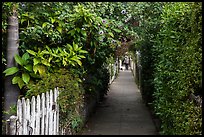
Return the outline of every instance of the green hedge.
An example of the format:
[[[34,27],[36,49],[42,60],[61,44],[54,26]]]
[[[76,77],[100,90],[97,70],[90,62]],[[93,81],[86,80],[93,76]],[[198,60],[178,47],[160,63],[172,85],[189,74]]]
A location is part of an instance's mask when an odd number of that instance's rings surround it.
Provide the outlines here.
[[[179,135],[183,134],[188,135],[202,134],[202,109],[198,107],[192,102],[189,101],[189,95],[192,93],[197,94],[197,95],[201,93],[202,69],[202,7],[201,3],[195,3],[197,2],[190,3],[184,2],[186,3],[170,3],[165,5],[162,15],[162,27],[157,37],[156,44],[153,49],[155,56],[155,65],[154,82],[154,86],[156,90],[153,95],[154,95],[154,105],[156,113],[161,120],[162,124],[161,128],[162,134],[175,135]]]
[[[154,42],[161,25],[160,20],[160,15],[162,12],[162,8],[164,4],[163,2],[146,2],[142,3],[139,3],[140,7],[139,8],[139,14],[140,20],[141,22],[139,27],[135,27],[135,32],[136,30],[139,37],[136,42],[136,50],[140,50],[141,56],[141,67],[142,65],[141,74],[141,79],[137,77],[139,77],[139,72],[137,72],[138,74],[136,79],[140,79],[138,83],[142,84],[140,88],[144,102],[149,106],[151,106],[148,104],[151,104],[153,100],[152,94],[154,93],[154,87],[153,82],[154,76],[153,78],[154,64],[154,51],[153,53]],[[135,53],[135,49],[133,48],[134,53]]]

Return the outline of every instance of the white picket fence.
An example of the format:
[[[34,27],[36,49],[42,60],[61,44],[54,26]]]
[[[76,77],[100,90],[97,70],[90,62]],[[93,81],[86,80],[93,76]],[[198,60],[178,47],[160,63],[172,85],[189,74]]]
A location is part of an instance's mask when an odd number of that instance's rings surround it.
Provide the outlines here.
[[[119,62],[118,64],[117,59],[114,64],[109,64],[108,68],[109,70],[110,76],[109,80],[110,78],[109,83],[110,85],[114,80],[116,77],[117,72],[118,74],[118,66]],[[110,70],[113,69],[113,72]],[[116,66],[116,64],[117,64],[117,65]]]
[[[47,92],[37,96],[38,97],[32,96],[31,102],[29,99],[21,98],[23,99],[18,99],[17,106],[17,116],[11,116],[9,120],[6,122],[10,123],[7,127],[9,133],[7,134],[20,135],[55,135],[64,134],[64,130],[59,131],[59,107],[57,103],[57,98],[59,94],[58,88],[53,89],[55,90],[51,90]]]

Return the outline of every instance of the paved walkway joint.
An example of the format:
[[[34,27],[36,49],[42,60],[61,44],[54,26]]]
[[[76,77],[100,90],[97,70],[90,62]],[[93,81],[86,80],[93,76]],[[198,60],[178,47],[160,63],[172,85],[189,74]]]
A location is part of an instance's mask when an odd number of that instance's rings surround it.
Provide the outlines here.
[[[125,70],[127,71],[120,71],[119,75],[110,86],[110,90],[108,94],[103,102],[97,106],[95,113],[91,116],[87,123],[86,128],[83,130],[82,135],[158,135],[154,124],[151,117],[150,113],[145,105],[142,100],[141,94],[138,89],[134,81],[134,79],[130,70]]]

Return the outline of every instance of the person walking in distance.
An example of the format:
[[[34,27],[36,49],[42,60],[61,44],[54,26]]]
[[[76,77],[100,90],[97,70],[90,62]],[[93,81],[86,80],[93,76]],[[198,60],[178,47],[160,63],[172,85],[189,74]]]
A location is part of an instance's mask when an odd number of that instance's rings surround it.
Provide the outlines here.
[[[126,70],[128,70],[129,65],[128,67],[129,64],[129,61],[128,56],[125,56],[124,62]]]

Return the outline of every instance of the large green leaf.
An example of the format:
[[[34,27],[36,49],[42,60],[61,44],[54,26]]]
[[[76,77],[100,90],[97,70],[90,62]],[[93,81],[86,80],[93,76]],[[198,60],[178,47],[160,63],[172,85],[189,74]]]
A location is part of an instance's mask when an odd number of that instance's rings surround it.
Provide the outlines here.
[[[83,36],[86,36],[86,31],[82,30],[81,33]]]
[[[50,62],[49,64],[48,60],[44,59],[41,61],[43,65],[44,64],[46,66],[50,66]]]
[[[49,24],[48,22],[44,22],[42,26],[42,28],[43,28]]]
[[[62,27],[59,27],[58,25],[57,29],[61,34],[62,32]]]
[[[68,49],[71,51],[73,51],[73,47],[69,44],[67,44],[66,47]],[[60,49],[59,48],[59,50],[60,50]]]
[[[48,60],[49,64],[50,62],[53,58],[53,56],[50,56]]]
[[[20,56],[16,54],[14,57],[16,62],[20,65],[22,66],[26,63],[25,62]]]
[[[107,33],[112,37],[114,37],[113,33],[111,32]]]
[[[25,50],[30,54],[36,56],[36,52],[35,52],[31,50]]]
[[[22,75],[22,79],[27,85],[30,79],[30,77],[28,73],[23,73]]]
[[[33,61],[34,65],[38,65],[36,64],[40,63],[40,59],[36,58],[34,58]]]
[[[12,80],[12,84],[16,84],[20,81],[22,80],[19,76],[15,76]]]
[[[120,33],[122,31],[118,29],[113,29],[114,31]]]
[[[82,62],[79,60],[75,60],[78,64],[78,65],[82,66]]]
[[[26,65],[25,64],[24,68],[29,71],[32,72],[32,65],[30,64]]]
[[[73,42],[73,45],[74,51],[77,51],[78,47],[78,45]]]
[[[50,17],[51,18],[51,22],[52,24],[57,20],[54,18]]]
[[[79,57],[75,56],[74,56],[71,58],[70,59],[76,62],[81,66],[82,64],[82,62],[81,62]]]
[[[82,55],[78,55],[78,57],[82,58],[86,58],[86,57]]]
[[[66,62],[65,58],[63,58],[62,62],[65,67],[67,64],[67,60]]]
[[[22,59],[26,61],[28,58],[29,60],[29,56],[30,57],[28,53],[27,52],[23,54]]]
[[[50,54],[50,52],[46,50],[44,50],[40,53],[44,55],[45,54]]]
[[[16,67],[13,67],[9,68],[2,72],[6,74],[5,76],[12,75],[20,70]]]
[[[38,71],[40,75],[44,75],[45,74],[45,70],[46,70],[45,66],[41,65],[37,64],[39,65],[34,65],[33,68],[34,73],[36,74],[37,72]]]
[[[37,72],[37,66],[39,65],[34,65],[33,68],[34,73],[36,74]]]
[[[25,85],[23,80],[21,79],[18,80],[18,85],[21,90],[24,85]]]
[[[27,21],[27,19],[21,19],[20,21],[22,25],[24,21]]]
[[[85,50],[79,50],[80,53],[89,53]]]

